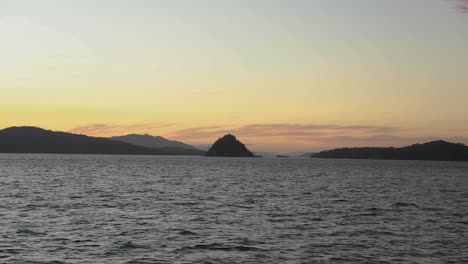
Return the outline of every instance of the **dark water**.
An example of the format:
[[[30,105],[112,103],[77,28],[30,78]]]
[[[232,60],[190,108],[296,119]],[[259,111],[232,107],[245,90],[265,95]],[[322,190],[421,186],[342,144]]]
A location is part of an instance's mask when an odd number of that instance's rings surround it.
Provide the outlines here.
[[[47,155],[12,155],[0,154],[0,263],[468,263],[468,163],[286,159],[229,159],[174,157]]]

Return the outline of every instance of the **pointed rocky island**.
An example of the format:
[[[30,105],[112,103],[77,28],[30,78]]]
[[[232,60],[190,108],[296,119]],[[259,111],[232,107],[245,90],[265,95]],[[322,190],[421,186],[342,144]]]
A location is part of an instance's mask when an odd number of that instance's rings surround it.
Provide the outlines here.
[[[244,144],[237,139],[234,135],[228,134],[217,140],[212,146],[207,153],[206,156],[213,157],[255,157],[255,155],[249,150],[247,148]]]

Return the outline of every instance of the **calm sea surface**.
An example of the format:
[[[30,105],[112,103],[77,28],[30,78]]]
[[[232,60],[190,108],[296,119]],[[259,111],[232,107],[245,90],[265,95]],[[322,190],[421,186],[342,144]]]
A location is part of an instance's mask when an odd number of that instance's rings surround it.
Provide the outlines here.
[[[400,161],[376,161],[257,158],[252,159],[185,157],[70,155],[14,155],[0,154],[0,263],[468,263],[468,163]]]

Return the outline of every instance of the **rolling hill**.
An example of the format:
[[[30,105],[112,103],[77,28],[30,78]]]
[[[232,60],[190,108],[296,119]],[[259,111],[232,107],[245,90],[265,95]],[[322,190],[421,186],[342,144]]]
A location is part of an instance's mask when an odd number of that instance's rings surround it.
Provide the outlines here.
[[[463,144],[452,143],[440,140],[421,144],[417,144],[400,148],[377,148],[373,147],[361,148],[343,148],[325,151],[324,151],[311,155],[312,158],[352,159],[376,159],[399,160],[421,160],[444,161],[468,161],[468,147]]]
[[[63,132],[58,132],[35,127],[10,127],[0,131],[0,152],[5,153],[47,153],[70,154],[116,154],[139,155],[203,155],[204,153],[195,152],[187,149],[174,147],[164,148],[151,148],[134,145],[127,143],[106,138],[92,137]]]

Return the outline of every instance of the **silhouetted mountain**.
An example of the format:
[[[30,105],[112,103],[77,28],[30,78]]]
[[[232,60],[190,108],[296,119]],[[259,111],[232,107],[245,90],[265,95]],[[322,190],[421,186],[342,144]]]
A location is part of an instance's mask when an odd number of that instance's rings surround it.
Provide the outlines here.
[[[130,134],[130,135],[111,137],[109,139],[123,142],[139,146],[150,148],[155,148],[164,150],[168,152],[180,155],[197,155],[201,156],[205,155],[206,151],[200,150],[190,145],[177,141],[171,141],[159,136],[144,135]]]
[[[142,135],[134,134],[128,134],[130,135],[118,136],[111,137],[108,139],[116,140],[135,145],[151,148],[179,148],[192,149],[196,149],[195,147],[178,141],[172,141],[160,136],[153,136],[146,134]]]
[[[245,145],[238,140],[237,140],[235,136],[228,134],[221,138],[216,141],[209,150],[206,155],[216,157],[254,157],[254,155],[251,151],[247,149]]]
[[[346,159],[377,159],[400,160],[422,160],[445,161],[468,161],[468,147],[462,144],[457,144],[444,141],[435,141],[423,144],[417,144],[400,148],[374,148],[370,147],[364,148],[344,148],[325,151],[310,156],[313,158],[323,158]]]
[[[212,145],[210,144],[197,144],[193,146],[197,148],[197,149],[204,150],[205,152],[209,150]]]
[[[158,148],[158,150],[162,150],[166,152],[170,153],[170,155],[176,155],[195,156],[204,156],[206,153],[206,151],[195,149],[191,149],[176,147],[164,147],[162,148]]]
[[[159,149],[147,148],[105,138],[100,138],[61,132],[56,132],[35,127],[12,127],[6,129],[0,130],[0,152],[7,153],[52,153],[75,154],[118,154],[141,155],[188,155],[185,153],[180,153],[171,149]]]

